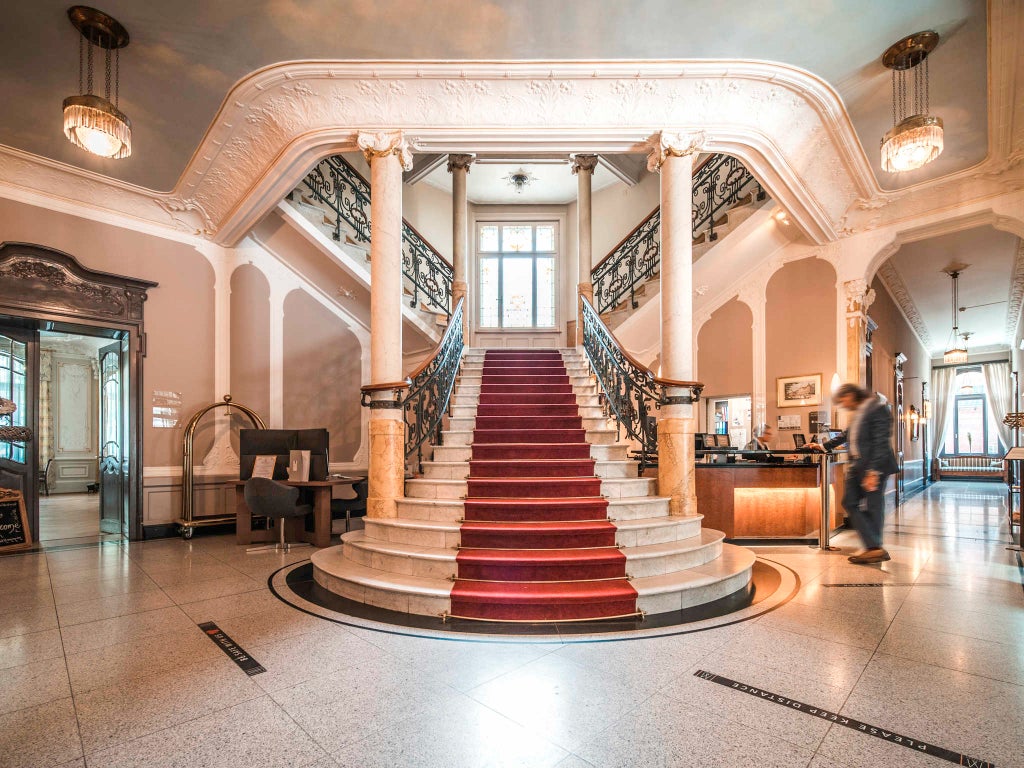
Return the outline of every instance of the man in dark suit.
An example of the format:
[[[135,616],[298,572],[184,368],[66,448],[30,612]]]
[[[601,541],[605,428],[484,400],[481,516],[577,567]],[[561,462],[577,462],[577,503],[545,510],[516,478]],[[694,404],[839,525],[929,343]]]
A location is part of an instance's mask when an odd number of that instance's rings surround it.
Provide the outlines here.
[[[841,502],[846,514],[862,540],[865,549],[847,558],[852,562],[860,564],[875,563],[891,560],[889,554],[882,546],[882,532],[884,521],[884,495],[887,477],[899,470],[891,445],[891,416],[888,406],[881,400],[855,384],[843,384],[833,396],[833,403],[853,413],[847,431],[821,445],[812,443],[809,447],[818,450],[830,450],[844,443],[848,445],[849,457],[846,473],[845,491]]]

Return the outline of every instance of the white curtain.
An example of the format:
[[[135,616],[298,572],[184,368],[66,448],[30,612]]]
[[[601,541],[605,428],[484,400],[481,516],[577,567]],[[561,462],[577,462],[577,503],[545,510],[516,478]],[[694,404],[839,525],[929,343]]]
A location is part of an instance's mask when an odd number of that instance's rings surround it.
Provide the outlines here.
[[[1010,366],[1008,362],[998,362],[982,366],[986,389],[986,399],[997,427],[997,431],[1001,442],[1006,449],[1011,448],[1011,428],[1003,422],[1011,406],[1011,389]]]
[[[932,400],[932,407],[931,454],[934,458],[938,456],[944,444],[947,424],[951,420],[954,387],[957,369],[954,367],[932,368],[931,396]]]

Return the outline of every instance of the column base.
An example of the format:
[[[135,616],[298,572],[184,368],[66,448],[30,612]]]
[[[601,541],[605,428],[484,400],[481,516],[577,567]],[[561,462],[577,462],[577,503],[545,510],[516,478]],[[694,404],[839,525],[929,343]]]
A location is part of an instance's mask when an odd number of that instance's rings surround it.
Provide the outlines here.
[[[669,497],[670,501],[670,514],[676,516],[694,515],[698,513],[694,479],[694,443],[693,434],[696,421],[692,418],[660,418],[658,422],[658,479],[659,495]]]

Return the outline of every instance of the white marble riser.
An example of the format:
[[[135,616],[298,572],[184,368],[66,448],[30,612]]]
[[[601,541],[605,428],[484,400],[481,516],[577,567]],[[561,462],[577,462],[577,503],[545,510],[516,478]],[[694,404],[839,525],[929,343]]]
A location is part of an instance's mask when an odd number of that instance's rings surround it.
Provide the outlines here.
[[[588,431],[592,430],[607,429],[614,426],[614,422],[607,419],[602,414],[595,418],[582,418],[582,427]],[[470,431],[476,428],[476,418],[453,418],[448,419],[447,429],[454,431]]]
[[[319,551],[313,555],[314,579],[322,587],[351,600],[403,613],[422,615],[439,615],[450,613],[451,605],[450,595],[453,585],[450,580],[400,575],[377,570],[347,559],[343,553],[343,547],[339,546]]]
[[[678,610],[704,604],[724,597],[736,591],[749,582],[751,569],[756,558],[752,551],[727,544],[722,544],[722,551],[719,557],[702,565],[678,572],[632,579],[631,583],[638,593],[638,609],[653,614]]]
[[[466,396],[474,397],[479,400],[481,384],[477,379],[476,383],[471,383],[461,382],[457,383],[453,393],[453,398],[458,399],[461,405]],[[594,383],[591,381],[578,384],[574,384],[572,388],[573,392],[577,397],[598,397],[598,389]]]
[[[484,366],[482,363],[468,363],[464,362],[460,368],[458,379],[463,380],[471,378],[479,379],[483,376]],[[591,374],[590,366],[575,364],[563,366],[566,374],[571,378],[589,378]]]
[[[423,462],[423,479],[452,479],[459,480],[468,478],[470,469],[468,462],[447,462],[434,460]],[[595,466],[595,475],[604,478],[637,478],[637,461],[596,461]]]
[[[644,497],[609,499],[607,517],[621,527],[626,527],[632,524],[641,524],[646,521],[669,517],[669,499],[665,497],[649,496]],[[408,521],[416,520],[442,522],[458,522],[464,518],[464,506],[462,500],[414,498],[405,497],[397,500],[397,507],[399,518]],[[698,527],[703,516],[697,516],[673,518],[682,524]]]
[[[458,377],[456,381],[456,387],[460,389],[466,387],[472,388],[474,387],[478,388],[483,384],[482,376],[478,375],[469,375],[463,374]],[[569,375],[569,382],[574,388],[578,387],[593,386],[596,382],[588,375],[573,376]],[[524,376],[522,383],[535,383],[530,376]],[[516,382],[492,382],[496,384],[511,385],[517,384]]]
[[[590,449],[590,458],[600,462],[612,462],[627,461],[627,457],[630,446],[626,444],[614,444],[610,445],[592,445]],[[472,455],[472,446],[442,445],[433,447],[433,460],[439,462],[468,462]]]
[[[432,547],[371,538],[365,531],[355,531],[343,536],[344,556],[348,560],[373,569],[399,575],[439,579],[454,579],[457,574],[456,549],[451,547]],[[721,554],[723,533],[709,530],[687,538],[638,546],[624,547],[620,550],[626,558],[626,577],[633,579],[668,574],[701,566],[715,559]]]
[[[618,443],[618,437],[614,429],[596,429],[594,430],[587,430],[584,437],[585,441],[593,445],[610,445]],[[449,446],[468,446],[472,444],[474,432],[470,430],[457,430],[449,429],[444,431],[443,442]]]
[[[454,499],[464,499],[467,494],[467,482],[463,480],[425,479],[412,479],[406,481],[406,496],[414,498]],[[617,498],[644,497],[652,495],[656,492],[656,480],[652,478],[604,478],[601,483],[601,495],[610,499]]]

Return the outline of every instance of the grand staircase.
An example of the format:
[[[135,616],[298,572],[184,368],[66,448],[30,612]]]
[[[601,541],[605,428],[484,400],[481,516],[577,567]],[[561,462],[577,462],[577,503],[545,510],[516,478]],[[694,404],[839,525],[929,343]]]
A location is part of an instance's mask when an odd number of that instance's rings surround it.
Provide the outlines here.
[[[321,586],[344,597],[399,612],[490,621],[553,621],[592,620],[676,611],[727,596],[747,585],[754,557],[749,551],[723,543],[723,533],[700,527],[701,516],[670,517],[667,499],[656,496],[656,480],[637,477],[636,463],[625,458],[629,445],[616,442],[616,430],[606,422],[586,359],[576,350],[466,350],[443,443],[424,464],[424,476],[406,481],[406,497],[398,501],[398,518],[365,520],[365,529],[345,534],[342,544],[313,554],[314,576]]]

